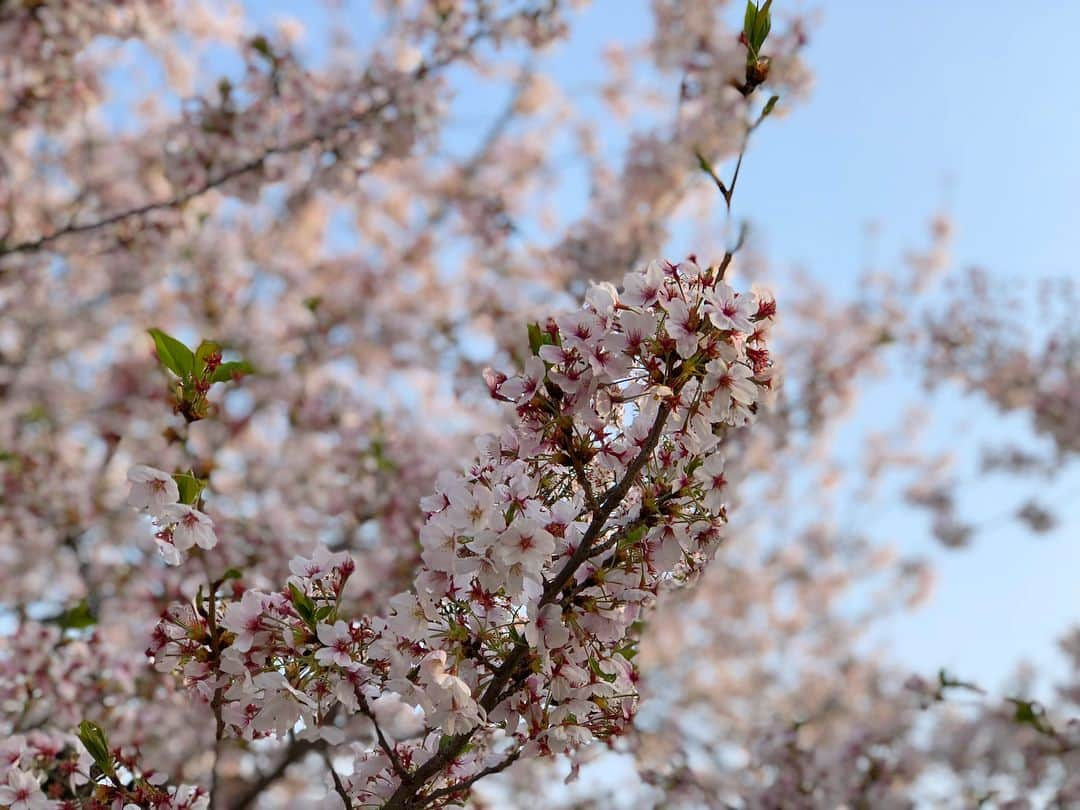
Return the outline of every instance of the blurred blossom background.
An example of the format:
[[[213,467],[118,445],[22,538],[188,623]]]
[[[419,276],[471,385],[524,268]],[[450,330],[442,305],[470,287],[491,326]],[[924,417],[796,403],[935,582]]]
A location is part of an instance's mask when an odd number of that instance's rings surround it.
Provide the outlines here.
[[[857,657],[905,673],[952,672],[998,695],[1016,690],[1049,701],[1070,667],[1058,644],[1080,618],[1080,338],[1076,312],[1080,231],[1080,4],[1076,3],[780,0],[772,5],[775,30],[802,44],[800,59],[778,64],[786,90],[748,143],[731,210],[704,173],[672,205],[659,256],[714,263],[745,234],[729,280],[773,292],[780,312],[774,356],[785,384],[770,424],[775,439],[742,443],[730,514],[730,556],[653,624],[642,658],[660,674],[646,686],[640,721],[659,738],[670,720],[660,684],[678,680],[713,696],[722,716],[726,688],[750,705],[732,704],[731,715],[766,713],[723,667],[678,652],[699,645],[712,657],[770,669],[769,688],[829,678]],[[573,306],[591,281],[619,281],[624,268],[546,282],[541,270],[552,257],[603,255],[606,230],[574,229],[600,209],[619,222],[624,164],[650,166],[648,149],[685,118],[677,64],[662,73],[650,54],[657,21],[695,7],[661,0],[574,2],[569,37],[535,52],[515,41],[498,51],[483,43],[480,63],[451,66],[439,101],[449,109],[443,129],[371,180],[360,171],[355,199],[341,186],[324,197],[290,196],[277,185],[222,199],[212,213],[210,235],[163,258],[159,284],[87,353],[89,365],[115,362],[160,311],[180,338],[196,343],[201,322],[268,331],[252,352],[283,342],[296,357],[327,359],[310,387],[336,392],[249,426],[248,410],[279,393],[257,381],[221,399],[232,433],[208,434],[205,447],[227,446],[220,461],[222,535],[258,519],[245,541],[271,533],[278,513],[286,514],[279,562],[347,532],[363,552],[415,534],[417,492],[426,491],[452,443],[499,422],[480,377],[483,366],[515,359],[509,324]],[[90,51],[110,60],[94,120],[119,142],[149,122],[192,112],[193,98],[240,86],[245,69],[236,36],[268,32],[317,70],[354,69],[364,54],[393,42],[394,3],[250,1],[214,7],[222,32],[172,58],[140,41],[101,40]],[[597,757],[578,786],[551,789],[551,806],[595,790],[626,793],[616,806],[642,806],[652,794],[624,753]],[[136,519],[122,510],[120,460],[100,473],[104,520],[114,544],[92,565],[148,564],[123,543]],[[184,294],[188,259],[215,285],[214,261],[237,271],[221,300],[248,300],[253,314],[203,313]],[[383,323],[316,330],[317,310],[373,301],[390,288],[406,302]],[[430,228],[437,250],[409,230],[440,192],[443,170],[484,155],[466,172],[480,192],[455,198]],[[312,502],[290,512],[286,485],[267,507],[243,488],[277,486],[275,475],[310,449],[312,480],[286,480]],[[353,477],[326,425],[355,437],[374,425],[389,438],[364,444],[364,478]],[[757,629],[757,608],[781,629],[769,650],[726,634],[731,615]],[[74,257],[41,260],[50,281],[78,285],[80,262],[93,267],[98,253],[76,251]],[[409,561],[386,553],[358,604],[378,610],[385,569],[402,578]],[[307,294],[304,261],[318,266],[316,296],[278,322],[274,305]],[[133,448],[163,448],[148,404],[130,422],[144,426]],[[817,655],[844,622],[851,622],[852,654]],[[366,497],[392,517],[384,522],[339,511]],[[509,781],[479,791],[492,807],[511,806]],[[355,402],[407,415],[399,433]],[[57,549],[67,583],[86,573],[66,556],[81,540]],[[519,171],[505,200],[488,165]],[[99,448],[112,434],[87,440],[78,427],[66,438],[73,447]],[[26,615],[4,605],[0,628],[9,635]],[[153,403],[153,395],[122,376],[116,390]],[[179,575],[149,588],[154,597],[184,590]],[[742,27],[742,5],[723,11],[729,35]],[[9,529],[6,565],[27,567]],[[131,181],[152,199],[161,171]],[[297,229],[267,225],[295,204]],[[416,238],[415,251],[395,255],[397,233]],[[420,56],[403,44],[394,58],[411,66]],[[285,377],[303,363],[291,355],[277,370]],[[387,469],[408,471],[402,484],[382,475]],[[12,405],[7,417],[19,428],[24,411]],[[424,272],[404,272],[414,252]],[[642,169],[642,185],[666,179]],[[328,359],[310,346],[325,337]],[[716,166],[731,173],[733,153]],[[308,438],[296,425],[317,422]]]
[[[752,246],[773,269],[797,269],[837,298],[856,299],[865,271],[890,273],[924,236],[936,217],[949,229],[951,246],[942,286],[977,267],[1018,294],[1017,325],[1039,332],[1044,313],[1038,283],[1047,278],[1075,281],[1080,214],[1080,105],[1069,77],[1080,77],[1080,56],[1071,39],[1080,26],[1080,6],[1053,2],[1034,9],[1007,2],[886,2],[775,3],[775,17],[808,19],[805,60],[813,75],[808,94],[754,133],[732,217],[750,224]],[[960,482],[961,511],[979,530],[980,541],[955,551],[934,540],[929,517],[903,503],[902,486],[892,481],[892,501],[844,516],[903,550],[932,560],[934,592],[916,612],[893,617],[870,641],[913,670],[976,672],[989,683],[1002,684],[1024,660],[1052,675],[1063,665],[1053,645],[1080,613],[1080,508],[1080,473],[1065,458],[1062,470],[1038,496],[1058,517],[1052,530],[1036,533],[1016,514],[1029,502],[1030,488],[978,474],[984,449],[1005,444],[1046,448],[1025,414],[1001,414],[979,394],[924,390],[922,375],[900,358],[885,378],[861,391],[849,417],[834,432],[832,450],[837,467],[857,470],[865,436],[897,428],[913,409],[923,447],[952,457],[948,478]],[[644,62],[619,52],[647,42],[654,26],[648,2],[595,0],[576,13],[572,36],[535,59],[535,71],[544,77],[530,92],[530,103],[553,109],[566,103],[597,125],[598,152],[616,166],[623,158],[631,131],[670,112],[675,89]],[[262,0],[244,5],[244,15],[255,27],[278,26],[314,63],[329,58],[328,37],[337,23],[362,43],[380,34],[366,3],[303,4]],[[451,121],[444,146],[452,153],[469,154],[512,92],[509,67],[486,82],[466,70],[454,70]],[[587,211],[590,179],[574,155],[574,142],[562,132],[566,160],[558,165],[552,204],[532,221],[519,222],[524,238],[544,241]],[[703,237],[718,247],[733,228],[714,189],[705,188],[696,199],[693,220],[677,226],[664,255],[674,258],[701,251]],[[613,108],[603,103],[614,65],[637,76],[653,93]],[[154,77],[135,50],[114,77],[117,97],[142,93]],[[209,52],[200,80],[237,70],[221,53]],[[333,235],[345,245],[355,238],[345,222]],[[786,288],[774,281],[772,287],[783,304]],[[731,9],[730,24],[738,27],[741,8]]]

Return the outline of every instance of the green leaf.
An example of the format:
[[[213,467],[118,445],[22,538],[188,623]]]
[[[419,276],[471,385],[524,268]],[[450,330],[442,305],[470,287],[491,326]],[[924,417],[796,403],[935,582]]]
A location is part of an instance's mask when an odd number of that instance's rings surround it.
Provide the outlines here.
[[[194,356],[189,348],[179,341],[161,330],[153,328],[148,331],[154,340],[157,353],[160,360],[165,367],[181,378],[189,377],[192,373],[194,365]]]
[[[544,345],[543,338],[543,334],[538,323],[533,322],[527,325],[528,338],[530,349],[533,355],[538,355],[540,348]]]
[[[238,568],[229,568],[220,578],[222,582],[230,580],[238,580],[242,578],[243,574]]]
[[[172,476],[174,480],[177,484],[180,496],[180,502],[187,505],[194,505],[198,500],[201,493],[205,487],[205,481],[198,478],[190,471],[186,473],[177,473]]]
[[[1053,729],[1047,720],[1045,710],[1039,702],[1013,698],[1006,699],[1015,705],[1014,720],[1019,723],[1030,726],[1040,733],[1047,734],[1053,734]]]
[[[759,52],[765,41],[771,29],[771,18],[770,9],[772,0],[766,0],[765,4],[759,8],[754,0],[748,0],[744,18],[743,35],[746,41],[748,49],[748,60],[752,62],[757,59]]]
[[[83,629],[97,624],[97,618],[90,609],[88,602],[84,599],[76,605],[57,616],[51,620],[60,626],[62,630],[73,629]]]
[[[235,377],[255,372],[253,368],[247,361],[229,361],[221,364],[214,372],[211,378],[211,382],[215,383],[231,381]]]
[[[250,42],[252,49],[268,60],[273,61],[275,57],[272,47],[268,39],[263,35],[256,35]]]
[[[197,614],[204,617],[207,617],[207,601],[203,595],[203,585],[201,584],[197,587],[197,591],[193,601],[193,606]]]
[[[591,657],[588,660],[589,668],[596,677],[609,683],[614,681],[617,676],[613,673],[606,673],[602,671],[597,660]]]
[[[766,0],[766,3],[756,11],[755,20],[753,28],[753,35],[751,39],[755,52],[760,51],[771,29],[771,17],[770,12],[771,0]]]
[[[79,727],[78,737],[101,771],[111,778],[115,777],[115,766],[104,731],[100,727],[88,720],[83,720]]]
[[[647,526],[643,523],[638,523],[626,531],[620,546],[624,548],[635,545],[640,541],[647,531]]]
[[[384,442],[380,438],[376,437],[371,440],[370,451],[372,457],[376,463],[377,469],[381,472],[394,472],[398,469],[396,463],[386,455]]]
[[[439,753],[448,753],[454,740],[455,737],[443,734],[440,738],[438,746]]]
[[[755,24],[757,12],[757,7],[754,0],[747,0],[746,10],[744,16],[744,24],[743,33],[748,43],[751,42]]]
[[[48,411],[41,403],[35,403],[26,411],[20,415],[21,419],[28,424],[32,424],[49,420]]]
[[[528,336],[530,348],[533,355],[538,355],[540,348],[546,345],[560,345],[559,339],[547,331],[541,328],[539,324],[534,322],[527,325]]]
[[[759,120],[763,119],[770,115],[779,99],[779,95],[774,95],[769,98],[762,111]]]
[[[314,602],[296,586],[291,583],[288,584],[292,603],[301,619],[307,624],[314,629],[316,623]]]
[[[1029,701],[1017,700],[1013,700],[1016,707],[1014,717],[1018,722],[1027,723],[1031,723],[1036,719],[1036,715],[1033,704]]]

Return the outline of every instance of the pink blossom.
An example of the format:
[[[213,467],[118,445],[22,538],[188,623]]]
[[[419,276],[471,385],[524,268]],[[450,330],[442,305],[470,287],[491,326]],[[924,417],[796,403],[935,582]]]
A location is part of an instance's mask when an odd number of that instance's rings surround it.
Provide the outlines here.
[[[180,499],[178,486],[172,476],[165,472],[145,465],[135,465],[129,469],[127,476],[132,485],[127,501],[129,505],[137,509],[149,511],[152,515],[157,515],[167,506],[175,503]]]
[[[539,609],[534,619],[530,622],[525,631],[526,638],[531,645],[543,653],[566,644],[570,637],[570,633],[562,621],[562,609],[556,604],[547,604]]]
[[[689,358],[697,352],[699,338],[697,329],[693,322],[698,316],[692,315],[686,302],[677,296],[666,303],[667,317],[664,324],[668,334],[676,343],[678,354],[684,358]]]
[[[644,273],[632,272],[626,275],[623,282],[624,288],[622,295],[622,301],[628,305],[645,308],[653,306],[657,303],[659,293],[662,287],[664,277],[663,262],[655,260],[647,265]]]
[[[754,311],[749,301],[743,296],[737,295],[728,285],[721,282],[717,284],[706,300],[705,310],[713,323],[718,329],[727,330],[733,330],[749,334],[754,330],[750,318]]]
[[[353,663],[352,654],[353,639],[348,625],[345,621],[338,620],[332,625],[320,623],[317,628],[317,635],[319,640],[324,646],[315,653],[316,659],[325,666],[335,665],[346,669]]]
[[[188,505],[176,503],[162,507],[158,515],[159,522],[170,525],[173,545],[180,551],[185,551],[195,546],[205,549],[211,549],[218,543],[212,520],[205,514]]]
[[[4,804],[11,810],[45,810],[56,807],[56,803],[48,800],[42,791],[38,780],[31,774],[15,768],[8,770],[6,783],[0,785],[0,804]]]

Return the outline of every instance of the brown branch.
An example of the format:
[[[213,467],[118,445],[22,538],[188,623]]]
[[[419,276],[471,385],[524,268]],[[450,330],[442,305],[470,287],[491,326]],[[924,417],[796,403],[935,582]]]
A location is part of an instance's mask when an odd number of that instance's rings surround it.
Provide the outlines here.
[[[386,738],[374,714],[361,692],[357,689],[361,713],[365,715],[373,724],[379,746],[387,756],[396,774],[403,779],[407,777],[407,771],[402,764],[394,748]]]
[[[272,156],[300,151],[334,134],[346,126],[349,122],[326,132],[316,133],[278,147],[272,147],[255,158],[217,174],[202,184],[180,194],[119,212],[94,221],[76,225],[72,224],[36,238],[11,245],[0,245],[0,256],[38,251],[62,237],[96,230],[159,210],[178,207],[240,176],[260,168]],[[358,122],[367,114],[374,114],[387,106],[388,102],[382,102],[354,119]]]
[[[485,777],[502,771],[514,763],[521,756],[521,749],[517,749],[501,762],[495,765],[487,767],[475,774],[462,781],[435,791],[424,797],[421,807],[442,798],[467,790],[478,781]]]
[[[698,161],[699,168],[711,178],[724,198],[727,210],[730,214],[733,197],[746,151],[749,145],[750,136],[770,114],[778,98],[777,96],[772,96],[756,121],[747,127],[737,158],[732,177],[729,183],[725,184],[718,175],[710,162],[699,149],[695,148],[694,154]]]
[[[203,183],[180,194],[115,213],[94,221],[80,224],[70,224],[42,236],[10,245],[0,242],[0,257],[37,251],[66,236],[89,232],[157,211],[178,207],[236,178],[261,168],[271,157],[300,152],[380,113],[397,100],[391,95],[385,100],[341,120],[325,129],[268,149],[252,159],[214,175]],[[462,47],[456,49],[434,63],[421,65],[412,72],[410,80],[418,80],[445,67],[464,54],[477,42],[487,36],[488,32],[481,31],[473,34]]]
[[[217,686],[210,704],[215,721],[215,739],[209,798],[209,810],[216,810],[217,806],[219,779],[219,767],[225,728],[222,710],[224,686]],[[211,658],[210,663],[215,679],[220,678],[221,640],[218,630],[216,612],[217,608],[216,601],[217,591],[225,580],[218,579],[208,583],[209,589],[207,612],[207,622],[211,645]],[[206,557],[202,557],[203,566],[207,567]]]
[[[581,461],[574,450],[572,446],[566,451],[573,466],[578,483],[582,486],[590,511],[594,513],[598,511],[598,506],[592,486],[587,476]]]
[[[639,453],[628,467],[623,479],[606,493],[599,510],[594,516],[578,548],[557,575],[546,588],[540,602],[540,606],[554,601],[556,596],[570,580],[577,569],[592,553],[592,544],[601,532],[608,518],[629,491],[657,445],[671,410],[670,405],[662,404],[658,410],[656,420]]]
[[[265,789],[282,777],[289,766],[299,761],[309,753],[322,750],[325,746],[325,741],[294,740],[289,746],[279,763],[271,770],[259,776],[245,791],[237,800],[229,805],[229,810],[246,810],[255,802]]]
[[[737,242],[732,248],[726,251],[718,267],[717,272],[718,278],[723,280],[727,270],[734,256],[744,246],[748,230],[748,225],[744,222],[741,226]]]
[[[331,775],[333,781],[335,792],[339,795],[343,802],[346,810],[353,810],[353,805],[346,789],[334,767],[327,751],[323,750],[321,753],[323,759]]]

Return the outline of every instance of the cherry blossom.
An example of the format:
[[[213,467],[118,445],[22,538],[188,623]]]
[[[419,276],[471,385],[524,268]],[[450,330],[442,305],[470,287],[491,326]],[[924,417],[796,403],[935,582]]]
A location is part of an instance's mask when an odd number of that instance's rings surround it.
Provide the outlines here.
[[[350,648],[354,641],[348,625],[344,622],[339,620],[331,626],[324,623],[318,625],[317,632],[318,639],[325,647],[315,653],[316,659],[325,666],[334,665],[347,669],[353,662]]]
[[[135,465],[128,471],[128,479],[132,484],[128,499],[129,504],[137,509],[146,510],[155,516],[161,515],[167,507],[175,504],[179,499],[178,487],[172,476],[164,472],[145,465]]]
[[[160,523],[170,525],[172,543],[179,551],[185,551],[195,546],[205,549],[213,548],[218,543],[213,528],[213,523],[208,516],[198,510],[184,504],[171,504],[159,510],[158,519]]]
[[[860,391],[901,362],[906,376],[1030,423],[1046,447],[1006,439],[982,450],[980,475],[1015,474],[1016,498],[1005,518],[1048,533],[1059,510],[1044,492],[1074,454],[1078,389],[1069,293],[1062,288],[1000,290],[979,274],[943,289],[950,223],[934,219],[930,243],[894,271],[869,273],[853,297],[770,266],[762,240],[740,238],[729,167],[739,162],[758,125],[797,110],[811,80],[801,56],[812,27],[776,3],[766,43],[722,2],[651,2],[648,39],[604,45],[597,74],[565,83],[558,60],[580,61],[577,2],[373,2],[362,25],[312,8],[324,26],[269,20],[258,4],[81,1],[7,4],[0,13],[0,430],[0,803],[89,808],[456,806],[538,806],[561,779],[614,752],[633,773],[611,798],[586,779],[569,789],[592,806],[908,806],[913,802],[1077,802],[1076,639],[1064,639],[1069,671],[1038,700],[1023,678],[1006,696],[940,672],[910,681],[904,663],[866,654],[868,632],[926,597],[933,570],[874,524],[882,489],[903,493],[895,507],[929,512],[928,531],[954,547],[982,541],[945,456],[916,440],[930,408],[922,401],[895,431],[875,423],[857,464],[840,467],[829,452]],[[466,81],[492,100],[490,121],[460,115],[455,94]],[[692,234],[697,256],[678,261],[672,246]],[[625,153],[613,152],[606,127],[617,121]]]
[[[0,784],[0,802],[13,810],[50,810],[56,806],[55,802],[49,801],[43,793],[36,777],[12,767],[8,772],[5,784]]]

